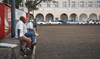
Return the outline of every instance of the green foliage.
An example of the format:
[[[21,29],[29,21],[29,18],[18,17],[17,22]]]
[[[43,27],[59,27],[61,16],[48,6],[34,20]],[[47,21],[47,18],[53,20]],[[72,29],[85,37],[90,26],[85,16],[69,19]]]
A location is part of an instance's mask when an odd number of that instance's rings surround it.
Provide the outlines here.
[[[7,3],[7,0],[4,0],[1,2],[6,3]]]
[[[37,10],[38,9],[34,4],[36,3],[32,1],[29,1],[25,4],[26,6],[30,11],[33,10]]]
[[[18,3],[15,7],[18,9],[19,9],[19,5]]]
[[[18,10],[19,8],[20,3],[24,0],[15,0],[15,6]],[[11,5],[11,0],[9,0],[9,2],[8,4],[8,0],[4,0],[1,2]]]
[[[30,11],[35,10],[36,10],[39,8],[35,7],[43,1],[44,1],[44,2],[48,0],[38,0],[30,1],[26,0],[26,3],[25,4],[28,10],[28,17],[29,19],[29,15]],[[52,0],[50,0],[50,1],[51,1]]]
[[[25,4],[29,11],[35,10],[39,10],[38,9],[36,6],[43,1],[45,2],[46,1],[52,1],[50,0],[37,0],[33,1],[27,1],[26,4]]]

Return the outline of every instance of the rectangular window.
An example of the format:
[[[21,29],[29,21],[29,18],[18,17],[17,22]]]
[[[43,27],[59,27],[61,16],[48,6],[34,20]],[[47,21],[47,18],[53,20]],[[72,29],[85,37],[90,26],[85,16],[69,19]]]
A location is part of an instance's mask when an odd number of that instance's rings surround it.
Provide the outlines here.
[[[23,7],[23,3],[22,4],[21,2],[20,7]]]
[[[51,7],[50,4],[50,2],[48,1],[45,2],[46,6],[47,7]]]
[[[48,0],[47,5],[47,7],[50,7],[50,2]]]
[[[41,2],[40,5],[39,3],[37,7],[40,8],[38,7],[43,7],[44,2]]]
[[[54,3],[53,1],[54,7],[59,7],[59,3],[60,2],[56,1]]]
[[[63,7],[67,7],[67,1],[64,1],[63,3]]]
[[[96,7],[99,7],[100,9],[100,1],[96,1]]]
[[[50,5],[51,4],[47,3],[47,7],[50,7]]]
[[[79,3],[79,7],[85,7],[85,1],[80,1]]]
[[[88,7],[93,7],[93,2],[91,1],[88,2]]]
[[[42,7],[41,3],[40,5],[39,3],[38,7]]]
[[[74,8],[76,7],[76,2],[74,1],[71,2],[71,7]]]

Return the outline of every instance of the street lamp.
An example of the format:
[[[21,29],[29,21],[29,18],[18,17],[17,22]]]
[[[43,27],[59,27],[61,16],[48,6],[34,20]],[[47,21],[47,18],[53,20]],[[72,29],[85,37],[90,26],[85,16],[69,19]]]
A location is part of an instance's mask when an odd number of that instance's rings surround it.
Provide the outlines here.
[[[15,0],[11,0],[11,37],[14,37],[15,35]]]

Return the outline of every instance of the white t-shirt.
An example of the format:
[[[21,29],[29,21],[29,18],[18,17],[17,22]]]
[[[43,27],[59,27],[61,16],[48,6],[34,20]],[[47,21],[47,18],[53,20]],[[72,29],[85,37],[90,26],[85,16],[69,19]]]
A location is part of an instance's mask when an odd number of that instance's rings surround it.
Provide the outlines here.
[[[31,21],[27,26],[27,28],[29,28],[33,29],[33,23]]]
[[[20,29],[20,36],[21,38],[24,34],[23,27],[24,29],[24,24],[20,19],[16,25],[15,32],[15,38],[18,38],[18,29]]]
[[[24,34],[27,33],[27,28],[25,23],[23,26],[23,32]]]

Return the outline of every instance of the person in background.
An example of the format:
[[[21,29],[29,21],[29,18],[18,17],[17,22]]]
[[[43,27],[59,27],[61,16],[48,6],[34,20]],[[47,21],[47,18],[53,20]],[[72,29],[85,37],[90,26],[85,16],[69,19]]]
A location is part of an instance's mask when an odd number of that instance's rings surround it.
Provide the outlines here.
[[[33,25],[37,32],[37,18],[35,18],[34,21]]]
[[[31,43],[31,39],[25,36],[24,33],[24,22],[25,24],[27,20],[26,19],[24,16],[21,16],[20,19],[16,25],[15,32],[15,38],[17,38],[21,40],[19,41],[24,41],[25,43],[23,47],[22,45],[22,49],[25,53],[27,50],[30,50]]]
[[[35,20],[31,19],[29,25],[28,23],[27,28],[29,31],[33,31],[37,37],[39,34],[37,34],[35,28],[33,26],[34,21]]]
[[[32,32],[27,32],[27,28],[25,24],[24,25],[24,35],[27,37],[31,37],[31,47],[33,48],[34,45],[38,43],[35,42],[35,34]]]

